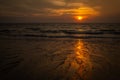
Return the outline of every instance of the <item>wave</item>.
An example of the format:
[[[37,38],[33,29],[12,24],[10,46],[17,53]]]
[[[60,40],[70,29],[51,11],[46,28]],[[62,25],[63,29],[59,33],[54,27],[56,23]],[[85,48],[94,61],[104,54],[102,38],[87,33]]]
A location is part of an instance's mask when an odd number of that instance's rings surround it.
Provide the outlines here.
[[[37,33],[35,32],[40,33],[38,34],[42,33],[46,34],[49,33],[58,33],[71,34],[120,34],[120,31],[112,30],[86,30],[82,31],[76,30],[41,30],[37,28],[32,28],[32,32],[33,31],[32,33]],[[0,33],[19,33],[19,30],[12,30],[6,29],[2,29],[1,31],[0,29]],[[25,33],[26,33],[31,31],[23,30],[22,33]],[[23,32],[23,31],[24,31],[25,32]],[[38,32],[38,31],[39,31],[40,32]]]
[[[82,39],[91,38],[120,38],[120,30],[119,25],[114,25],[116,24],[112,25],[104,24],[105,25],[101,24],[95,24],[97,25],[91,24],[83,24],[85,25],[79,24],[42,24],[38,25],[38,24],[21,25],[17,24],[16,26],[15,24],[10,26],[9,25],[5,27],[5,24],[4,26],[0,28],[0,37],[22,37],[26,38],[24,37],[41,38],[84,38]]]
[[[54,38],[58,39],[62,38],[66,39],[64,38],[75,39],[88,39],[97,38],[110,39],[120,39],[120,37],[118,36],[95,36],[97,35],[93,36],[76,36],[72,35],[74,36],[70,35],[58,36],[44,35],[37,35],[29,34],[26,34],[22,35],[14,35],[4,36],[1,38],[25,38],[23,39],[27,38],[31,38],[42,39],[48,38],[46,39],[50,38],[48,39],[52,38],[50,39]]]

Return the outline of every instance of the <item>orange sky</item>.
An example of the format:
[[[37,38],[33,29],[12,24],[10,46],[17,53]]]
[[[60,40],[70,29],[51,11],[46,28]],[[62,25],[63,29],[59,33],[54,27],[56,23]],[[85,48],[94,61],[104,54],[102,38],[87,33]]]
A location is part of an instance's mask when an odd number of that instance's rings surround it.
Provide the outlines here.
[[[81,22],[81,23],[83,22],[85,23],[90,22],[94,23],[95,22],[120,22],[120,8],[119,10],[120,4],[120,0],[18,0],[20,1],[14,0],[0,0],[0,22],[54,22],[77,22],[74,16],[82,16],[83,18],[83,19],[78,22]]]

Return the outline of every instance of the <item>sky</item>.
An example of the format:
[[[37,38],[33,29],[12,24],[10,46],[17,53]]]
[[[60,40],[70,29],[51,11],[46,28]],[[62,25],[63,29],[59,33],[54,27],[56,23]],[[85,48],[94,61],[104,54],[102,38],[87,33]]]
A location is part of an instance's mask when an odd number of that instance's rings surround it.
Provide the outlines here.
[[[26,22],[44,23],[42,22],[47,23],[47,22],[54,23],[60,23],[58,22],[67,23],[72,23],[76,22],[85,23],[109,23],[107,22],[114,23],[119,23],[120,21],[120,0],[0,0],[0,23],[7,22]],[[79,20],[75,17],[80,16],[82,17],[82,20]]]

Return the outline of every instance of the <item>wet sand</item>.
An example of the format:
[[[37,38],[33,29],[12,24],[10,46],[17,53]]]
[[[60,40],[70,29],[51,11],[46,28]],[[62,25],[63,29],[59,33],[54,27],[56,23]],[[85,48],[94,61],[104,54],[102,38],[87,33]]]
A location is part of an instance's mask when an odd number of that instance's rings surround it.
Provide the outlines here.
[[[90,40],[88,39],[61,39],[47,39],[43,40],[37,39],[1,39],[0,42],[0,80],[120,80],[120,63],[119,65],[120,59],[120,40],[95,39]]]

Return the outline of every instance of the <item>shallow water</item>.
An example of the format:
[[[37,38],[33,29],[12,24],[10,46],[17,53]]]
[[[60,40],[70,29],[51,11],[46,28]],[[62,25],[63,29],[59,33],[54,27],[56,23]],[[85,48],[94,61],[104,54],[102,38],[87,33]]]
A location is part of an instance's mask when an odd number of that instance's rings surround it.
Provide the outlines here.
[[[69,33],[69,36],[75,36],[79,34],[83,36],[78,38],[74,37],[51,37],[31,36],[31,34],[37,35],[41,34],[41,31],[39,34],[35,31],[40,30],[27,24],[27,26],[21,27],[21,25],[12,26],[8,25],[5,27],[2,26],[0,34],[0,80],[120,80],[119,76],[120,74],[120,63],[119,65],[120,59],[120,38],[119,40],[120,35],[118,34],[114,34],[112,33],[116,31],[119,32],[119,29],[118,24],[116,28],[112,27],[114,30],[112,31],[108,30],[109,28],[107,27],[107,33],[104,34],[106,35],[100,34],[98,35],[103,36],[105,37],[98,37],[96,33],[95,34],[91,34],[85,33],[85,35],[77,32],[71,31],[73,33]],[[64,29],[64,31],[68,31],[70,30],[66,30],[66,25],[60,27],[59,28],[60,24],[56,24],[56,27],[59,34],[58,36],[61,36],[59,32],[60,30],[58,29]],[[47,28],[51,29],[42,33],[48,35],[50,33],[54,34],[51,36],[56,36],[56,32],[54,33],[50,30],[54,30],[49,27],[54,25],[52,24]],[[29,32],[29,31],[31,27],[35,29],[37,30]],[[47,25],[41,25],[44,26],[42,29],[43,32],[43,29],[47,29],[46,26],[49,26]],[[83,38],[83,37],[87,37],[85,36],[90,36],[89,38]],[[75,26],[75,24],[74,24],[70,26]],[[16,36],[12,36],[16,34],[18,34]],[[24,35],[27,34],[27,36],[21,36]],[[96,37],[90,37],[95,35]],[[99,26],[101,26],[100,23]],[[80,28],[82,27],[77,27]],[[94,28],[90,29],[91,30]]]

